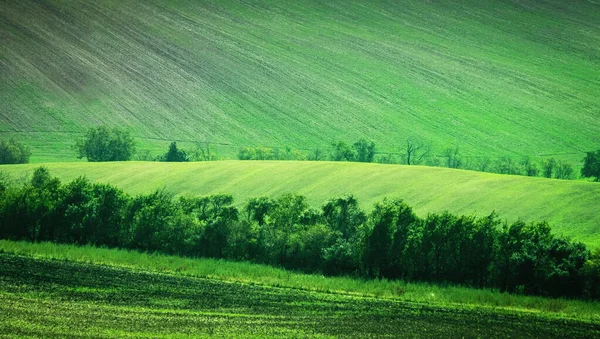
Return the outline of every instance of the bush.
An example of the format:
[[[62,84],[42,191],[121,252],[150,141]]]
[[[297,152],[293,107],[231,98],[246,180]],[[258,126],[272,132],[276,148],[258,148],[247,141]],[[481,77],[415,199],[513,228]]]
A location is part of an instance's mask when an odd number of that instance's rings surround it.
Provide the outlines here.
[[[135,152],[135,145],[133,137],[126,131],[116,128],[110,129],[104,125],[96,128],[90,128],[87,132],[83,140],[79,140],[76,144],[76,148],[79,154],[78,159],[85,157],[91,162],[116,161],[126,161],[130,159]]]
[[[28,147],[12,139],[8,141],[0,140],[0,164],[17,164],[28,163],[31,153]]]

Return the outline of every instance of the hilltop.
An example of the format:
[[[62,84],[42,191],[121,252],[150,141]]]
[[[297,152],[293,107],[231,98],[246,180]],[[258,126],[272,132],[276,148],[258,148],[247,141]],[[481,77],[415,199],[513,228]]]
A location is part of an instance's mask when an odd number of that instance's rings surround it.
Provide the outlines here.
[[[240,146],[294,147],[300,150],[326,146],[334,140],[354,141],[360,137],[372,138],[381,152],[397,152],[408,137],[415,136],[432,143],[435,153],[458,143],[464,156],[560,156],[579,163],[585,152],[600,146],[600,101],[600,4],[590,1],[434,1],[268,1],[166,1],[38,1],[2,0],[0,8],[0,138],[14,137],[32,146],[34,161],[73,161],[76,153],[69,146],[89,127],[102,124],[126,127],[139,141],[138,148],[158,154],[173,140],[189,143],[208,141],[221,156],[233,158]]]
[[[339,197],[345,194],[354,194],[364,209],[370,210],[375,202],[381,201],[384,197],[403,198],[421,217],[430,212],[449,211],[453,213],[484,216],[496,211],[504,219],[510,222],[520,219],[526,221],[548,221],[555,233],[569,236],[594,248],[600,244],[600,234],[597,226],[600,222],[600,216],[592,206],[600,206],[600,183],[560,180],[502,175],[444,168],[356,163],[292,161],[219,161],[214,162],[179,163],[134,162],[100,163],[58,163],[46,164],[51,174],[66,182],[83,175],[93,181],[110,183],[132,194],[145,193],[164,188],[167,192],[180,196],[226,193],[234,196],[237,205],[245,204],[249,198],[264,195],[274,197],[287,193],[296,193],[305,195],[312,206],[319,207],[329,199]],[[38,165],[3,165],[2,170],[15,180],[32,173]]]

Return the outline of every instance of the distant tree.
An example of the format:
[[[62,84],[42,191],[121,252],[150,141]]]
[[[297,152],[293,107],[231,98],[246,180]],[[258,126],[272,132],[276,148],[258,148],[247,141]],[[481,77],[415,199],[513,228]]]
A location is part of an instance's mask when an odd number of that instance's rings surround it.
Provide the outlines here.
[[[13,164],[28,163],[31,153],[28,147],[12,139],[8,141],[0,140],[0,164]]]
[[[315,161],[319,161],[323,159],[323,151],[318,147],[313,149],[312,149],[309,155],[308,156],[308,160]]]
[[[372,141],[368,141],[362,138],[355,142],[353,146],[355,151],[356,157],[355,161],[362,162],[373,162],[375,154],[375,143]]]
[[[524,174],[528,176],[538,176],[540,171],[537,165],[537,163],[533,162],[530,157],[526,156],[528,157],[523,158],[521,162],[521,165],[524,171]]]
[[[336,143],[332,143],[332,152],[331,159],[334,161],[354,161],[355,159],[355,154],[353,150],[349,145],[342,141],[340,141]]]
[[[185,151],[178,149],[177,146],[176,142],[172,142],[169,147],[169,149],[166,154],[165,154],[159,158],[159,161],[170,162],[188,162],[189,158]]]
[[[409,138],[406,140],[405,157],[407,165],[416,165],[420,164],[423,159],[428,156],[431,150],[430,146],[422,141],[415,138]]]
[[[544,177],[548,178],[552,178],[554,172],[557,165],[557,161],[553,158],[549,158],[543,162],[543,173]]]
[[[190,158],[195,161],[212,161],[217,159],[217,155],[212,152],[211,153],[210,143],[206,142],[196,142],[195,145],[195,149],[192,153]]]
[[[583,167],[581,170],[581,175],[584,177],[591,177],[595,178],[595,181],[600,182],[600,149],[594,152],[586,152],[586,156],[583,160]]]
[[[511,158],[509,157],[504,156],[497,160],[495,167],[495,172],[501,174],[508,174],[515,175],[520,174],[521,171],[518,163]]]
[[[86,157],[91,162],[116,161],[125,161],[130,159],[135,152],[135,143],[133,138],[129,132],[116,128],[110,129],[104,125],[96,128],[90,128],[83,139],[76,142],[76,148],[79,153],[78,158]]]
[[[560,179],[571,179],[574,177],[574,173],[573,169],[571,165],[563,161],[558,161],[555,171],[555,178]]]
[[[482,172],[486,172],[490,171],[492,166],[492,162],[489,157],[484,157],[480,159],[479,160],[475,165],[475,169]]]
[[[459,155],[459,147],[457,144],[455,147],[451,147],[447,148],[444,152],[444,155],[447,159],[447,167],[450,168],[461,168],[463,162]]]

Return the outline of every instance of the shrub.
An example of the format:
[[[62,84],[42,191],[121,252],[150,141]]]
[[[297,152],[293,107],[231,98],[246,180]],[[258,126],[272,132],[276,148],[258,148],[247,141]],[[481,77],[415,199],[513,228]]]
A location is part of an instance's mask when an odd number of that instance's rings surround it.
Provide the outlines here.
[[[0,164],[17,164],[28,163],[31,153],[28,147],[12,139],[8,141],[0,140]]]

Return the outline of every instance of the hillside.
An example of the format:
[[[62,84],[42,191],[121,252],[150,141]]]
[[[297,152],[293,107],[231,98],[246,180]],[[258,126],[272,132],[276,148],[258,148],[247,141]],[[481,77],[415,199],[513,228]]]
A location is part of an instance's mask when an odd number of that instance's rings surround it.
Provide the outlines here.
[[[276,1],[264,0],[174,1],[162,0],[132,1],[0,0],[0,138],[14,137],[32,146],[34,162],[75,160],[71,145],[88,127],[103,124],[128,128],[139,141],[138,148],[158,154],[172,141],[209,142],[223,157],[233,157],[240,146],[288,146],[301,149],[325,147],[334,140],[354,141],[360,137],[372,138],[382,152],[397,152],[408,136],[415,136],[432,143],[436,154],[457,143],[465,156],[560,156],[579,163],[584,152],[600,146],[600,3],[582,0],[443,1]]]
[[[600,246],[600,217],[596,207],[600,205],[600,184],[591,182],[571,181],[503,175],[441,168],[355,163],[328,162],[266,161],[221,161],[217,162],[183,163],[130,162],[112,163],[57,163],[47,164],[51,174],[66,182],[84,175],[91,180],[113,184],[130,193],[144,193],[163,188],[176,195],[204,195],[220,193],[233,194],[237,204],[244,204],[249,198],[264,195],[276,197],[285,193],[297,193],[307,196],[309,203],[318,208],[328,199],[346,194],[355,194],[364,209],[370,210],[374,203],[386,197],[399,197],[415,208],[416,213],[424,217],[428,212],[449,211],[453,213],[487,215],[496,210],[502,218],[511,222],[520,219],[527,221],[548,220],[556,233],[570,236],[594,248]],[[37,164],[2,166],[1,170],[16,180],[31,173]]]

